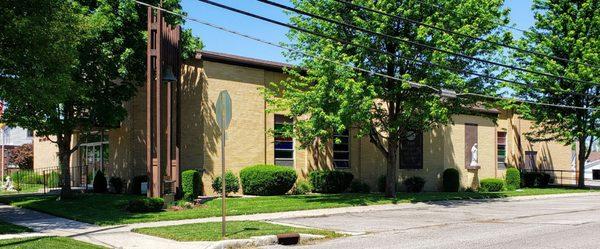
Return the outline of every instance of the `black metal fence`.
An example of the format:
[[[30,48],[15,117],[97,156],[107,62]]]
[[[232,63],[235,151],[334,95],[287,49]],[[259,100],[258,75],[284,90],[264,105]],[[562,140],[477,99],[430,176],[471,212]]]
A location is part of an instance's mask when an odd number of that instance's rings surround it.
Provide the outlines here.
[[[571,170],[567,170],[545,169],[521,169],[521,175],[523,176],[524,174],[531,173],[539,174],[541,178],[547,177],[548,182],[550,185],[563,186],[573,186],[577,185],[577,171]]]
[[[57,165],[56,167],[38,168],[31,170],[21,170],[5,174],[1,182],[0,191],[0,195],[20,194],[41,193],[48,193],[51,191],[60,189],[62,186],[62,174],[60,169]],[[69,183],[73,189],[77,189],[86,190],[91,187],[95,171],[94,167],[88,166],[76,166],[69,168],[70,175],[70,179]]]

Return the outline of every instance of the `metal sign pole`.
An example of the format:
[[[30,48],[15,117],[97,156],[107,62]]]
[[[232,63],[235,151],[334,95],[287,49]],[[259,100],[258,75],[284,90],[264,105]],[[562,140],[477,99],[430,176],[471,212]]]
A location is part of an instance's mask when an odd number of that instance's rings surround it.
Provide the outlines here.
[[[220,128],[221,134],[221,161],[222,165],[221,169],[222,199],[222,238],[224,239],[226,236],[226,182],[225,159],[225,149],[226,131],[228,127],[231,120],[231,99],[227,91],[225,90],[220,92],[216,105],[216,115],[217,123]]]
[[[221,128],[221,155],[222,167],[221,171],[222,171],[221,177],[222,185],[222,238],[226,238],[226,189],[225,168],[225,129]]]

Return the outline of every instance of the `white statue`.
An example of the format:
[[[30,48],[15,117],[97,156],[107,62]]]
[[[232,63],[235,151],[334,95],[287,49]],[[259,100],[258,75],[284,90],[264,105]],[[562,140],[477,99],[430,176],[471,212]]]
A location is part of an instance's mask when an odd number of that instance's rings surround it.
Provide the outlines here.
[[[10,177],[11,176],[7,176],[5,181],[4,186],[1,187],[6,191],[15,191],[13,184]]]
[[[478,161],[478,144],[476,143],[475,142],[471,149],[471,159],[470,166],[473,167],[477,167],[479,166]]]

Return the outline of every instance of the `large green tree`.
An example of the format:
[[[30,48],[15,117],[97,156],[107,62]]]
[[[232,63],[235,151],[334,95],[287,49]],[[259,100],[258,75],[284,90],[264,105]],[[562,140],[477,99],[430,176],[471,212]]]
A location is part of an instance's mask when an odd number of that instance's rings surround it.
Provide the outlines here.
[[[529,69],[563,76],[570,79],[560,79],[525,73],[517,74],[520,79],[530,85],[523,87],[513,86],[517,94],[524,98],[535,101],[558,105],[576,106],[590,108],[600,108],[600,75],[597,70],[600,66],[600,1],[596,0],[534,0],[533,8],[535,15],[535,24],[523,37],[520,41],[521,47],[558,58],[552,59],[541,57],[527,53],[513,53],[514,59],[520,62],[521,66]],[[585,187],[584,167],[595,140],[600,136],[600,110],[578,109],[550,106],[524,104],[520,108],[525,117],[535,121],[536,131],[529,134],[532,140],[536,141],[545,140],[556,140],[568,144],[577,143],[578,153],[578,187]]]
[[[8,108],[2,118],[4,122],[34,130],[38,136],[45,136],[57,144],[62,178],[62,192],[63,198],[70,193],[70,155],[79,148],[72,143],[72,135],[76,132],[84,133],[96,128],[116,127],[127,115],[123,103],[131,99],[145,80],[146,23],[147,9],[129,0],[80,0],[76,1],[48,0],[10,0],[0,2],[0,22],[2,29],[0,33],[0,98],[8,103]],[[202,46],[200,39],[193,38],[188,30],[183,33],[184,55]],[[168,9],[182,11],[178,0],[164,0],[163,6]],[[167,14],[167,21],[176,24],[183,20]],[[158,6],[159,0],[145,1]]]
[[[386,196],[393,198],[396,194],[397,171],[402,141],[414,133],[427,132],[440,125],[450,123],[453,114],[468,112],[468,107],[476,104],[476,100],[467,98],[441,98],[439,93],[426,87],[416,88],[405,82],[358,71],[329,61],[331,60],[354,66],[385,75],[411,81],[441,89],[448,89],[461,92],[493,94],[496,90],[494,81],[458,72],[466,70],[489,74],[496,72],[496,68],[477,61],[432,50],[400,41],[407,40],[484,59],[493,59],[500,55],[501,48],[492,44],[446,33],[336,1],[292,0],[294,6],[308,12],[397,38],[393,39],[334,24],[326,21],[299,15],[291,14],[291,23],[305,29],[318,32],[352,44],[346,44],[295,30],[289,32],[292,47],[302,52],[291,52],[287,54],[290,60],[299,61],[304,70],[289,72],[294,76],[276,84],[265,93],[273,110],[286,110],[296,120],[293,126],[286,131],[301,141],[303,146],[308,146],[316,139],[327,140],[335,133],[353,127],[357,128],[359,136],[367,136],[387,160]],[[502,43],[511,37],[497,28],[508,23],[506,10],[502,9],[503,0],[492,0],[483,2],[478,0],[450,1],[392,0],[373,1],[367,0],[357,0],[352,3],[454,31]],[[405,60],[400,57],[430,62],[434,65]],[[388,54],[377,53],[373,49],[382,51]],[[305,56],[315,54],[318,58]]]

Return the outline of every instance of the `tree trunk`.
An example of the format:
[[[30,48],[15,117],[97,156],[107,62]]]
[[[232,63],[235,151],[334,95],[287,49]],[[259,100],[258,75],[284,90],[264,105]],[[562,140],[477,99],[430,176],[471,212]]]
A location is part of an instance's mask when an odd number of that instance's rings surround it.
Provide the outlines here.
[[[70,183],[71,179],[70,172],[71,140],[71,134],[65,134],[60,136],[57,140],[59,159],[59,163],[61,175],[61,182],[60,180],[61,187],[61,191],[60,195],[61,199],[67,199],[72,197],[71,185]]]
[[[386,181],[385,196],[389,198],[396,198],[397,172],[398,146],[398,142],[394,141],[389,141],[388,145],[387,162],[387,170]]]
[[[581,137],[583,138],[579,138],[578,155],[578,163],[577,161],[578,167],[578,172],[577,176],[578,182],[577,187],[580,188],[585,188],[585,164],[587,151],[586,146],[586,142],[584,142],[588,139],[585,137]]]

